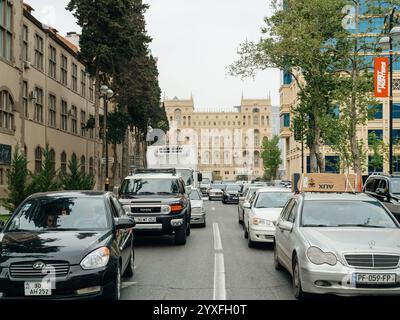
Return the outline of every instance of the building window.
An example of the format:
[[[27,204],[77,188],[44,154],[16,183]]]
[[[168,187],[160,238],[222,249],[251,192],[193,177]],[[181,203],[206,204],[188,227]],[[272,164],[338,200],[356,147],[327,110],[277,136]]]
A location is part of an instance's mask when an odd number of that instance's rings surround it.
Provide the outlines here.
[[[281,127],[284,128],[289,128],[290,126],[290,114],[288,113],[286,113],[281,115]]]
[[[176,109],[174,113],[175,117],[175,121],[176,121],[178,126],[182,125],[181,124],[181,117],[182,113],[180,109]]]
[[[95,129],[91,128],[89,130],[89,135],[90,139],[93,139],[94,137],[94,130]],[[89,118],[92,119],[94,119],[94,116],[90,114],[89,113]]]
[[[0,185],[5,185],[4,174],[4,169],[2,168],[0,168]]]
[[[35,150],[35,173],[37,174],[41,172],[42,168],[42,149],[39,145]]]
[[[39,70],[43,70],[43,38],[36,34],[35,37],[35,67],[39,69]]]
[[[378,140],[382,141],[383,139],[383,130],[368,130],[368,145],[373,144],[374,138],[373,140],[373,135],[375,135],[375,138]]]
[[[86,136],[86,128],[85,130],[86,122],[86,113],[85,111],[81,111],[81,136]]]
[[[67,171],[67,157],[65,152],[62,152],[61,155],[61,171],[62,173],[66,173]]]
[[[253,125],[255,126],[259,126],[260,122],[260,118],[259,109],[257,108],[253,110]]]
[[[286,71],[284,71],[283,74],[283,84],[286,85],[290,85],[292,83],[293,79],[292,74],[290,72]]]
[[[0,94],[0,128],[11,130],[13,129],[14,117],[13,110],[14,106],[13,105],[13,101],[8,91],[1,91]]]
[[[338,156],[326,156],[325,159],[325,172],[328,173],[340,173],[340,160]]]
[[[62,54],[61,57],[61,68],[60,66],[61,72],[61,79],[60,79],[62,84],[66,86],[68,85],[68,79],[67,81],[68,73],[68,61],[67,57]]]
[[[82,172],[86,172],[86,161],[85,156],[82,156],[81,159],[81,168]]]
[[[393,118],[396,119],[400,119],[400,104],[393,104]]]
[[[39,88],[36,87],[35,89],[36,91],[36,95],[37,97],[35,105],[35,115],[34,120],[39,122],[42,123],[43,123],[43,90]]]
[[[52,172],[54,173],[56,169],[56,164],[55,153],[54,149],[51,149],[49,155],[50,156],[51,168]]]
[[[75,153],[73,153],[71,157],[71,161],[73,162],[77,162],[77,157]]]
[[[259,167],[260,165],[260,152],[256,151],[254,153],[254,167]]]
[[[49,95],[49,126],[55,128],[56,126],[56,96],[52,95]]]
[[[81,70],[81,94],[84,98],[86,95],[86,74],[84,70]]]
[[[22,36],[23,41],[22,56],[24,61],[29,61],[29,44],[28,35],[29,33],[28,28],[25,24],[23,27],[23,31]]]
[[[67,102],[63,100],[61,102],[61,130],[66,131],[68,131],[68,111]]]
[[[72,113],[71,118],[72,116],[71,125],[71,130],[73,134],[77,134],[77,108],[76,106],[72,106]]]
[[[56,49],[52,46],[50,44],[49,49],[49,76],[54,79],[56,79],[56,64],[57,56]]]
[[[372,120],[379,119],[383,119],[383,105],[381,104],[378,104],[374,105],[369,105],[368,107],[369,115],[369,119]]]
[[[12,4],[7,0],[0,0],[0,56],[11,62],[12,52],[12,39],[13,35],[12,30],[13,18],[12,11]]]
[[[254,146],[255,148],[259,148],[261,143],[260,142],[260,131],[256,129],[255,131],[254,129]]]
[[[23,86],[22,90],[23,92],[23,104],[24,114],[27,119],[29,117],[28,102],[28,85],[27,81],[23,81]]]
[[[375,157],[370,155],[369,157],[368,155],[368,170],[369,174],[371,174],[375,172],[383,172],[383,156],[375,156]]]
[[[89,162],[89,174],[93,175],[94,171],[94,162],[93,157],[90,157]]]
[[[73,63],[72,64],[72,89],[73,91],[77,91],[77,87],[78,69],[77,64]]]
[[[93,101],[94,99],[94,83],[92,78],[89,78],[89,97],[90,101]]]

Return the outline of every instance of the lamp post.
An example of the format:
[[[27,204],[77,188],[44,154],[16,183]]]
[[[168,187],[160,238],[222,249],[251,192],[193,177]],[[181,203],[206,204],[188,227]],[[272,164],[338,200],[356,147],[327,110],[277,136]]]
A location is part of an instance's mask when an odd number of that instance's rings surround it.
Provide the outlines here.
[[[105,146],[105,191],[109,191],[109,177],[108,172],[109,174],[108,164],[109,160],[108,151],[108,131],[107,127],[108,105],[108,100],[112,98],[114,94],[114,92],[110,89],[109,89],[107,85],[102,85],[100,89],[101,95],[104,99],[104,124]]]
[[[391,11],[385,18],[385,35],[379,41],[378,46],[383,50],[389,50],[389,74],[390,78],[389,101],[389,174],[393,174],[393,68],[393,41],[400,41],[400,26],[394,26],[395,22],[395,17],[396,9],[394,6]]]

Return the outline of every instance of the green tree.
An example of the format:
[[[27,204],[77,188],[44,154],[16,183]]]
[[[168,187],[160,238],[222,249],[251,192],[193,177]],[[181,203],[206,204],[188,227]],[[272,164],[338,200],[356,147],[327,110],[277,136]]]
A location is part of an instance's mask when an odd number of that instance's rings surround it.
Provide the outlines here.
[[[372,167],[374,172],[381,171],[383,170],[383,165],[385,160],[387,160],[385,156],[386,155],[388,151],[388,147],[382,140],[377,137],[375,133],[370,133],[368,136],[368,145],[371,152],[372,150],[372,154],[370,159],[369,166]]]
[[[42,167],[39,173],[35,174],[31,173],[31,182],[28,184],[27,189],[29,194],[32,194],[40,192],[57,191],[61,188],[58,178],[57,172],[55,170],[54,165],[55,159],[52,158],[51,151],[48,144],[43,150],[43,155],[44,159],[42,162]]]
[[[28,163],[26,157],[20,152],[18,144],[14,151],[11,164],[10,169],[7,174],[7,184],[8,182],[7,198],[1,202],[2,204],[8,211],[13,212],[26,197],[28,196],[26,187],[29,175],[27,167]]]
[[[81,167],[78,163],[77,157],[72,157],[68,164],[69,173],[61,173],[60,176],[61,183],[63,190],[92,190],[95,184],[94,176],[90,173],[88,174],[83,171]]]
[[[263,141],[261,158],[262,156],[265,173],[264,177],[267,181],[276,180],[278,173],[279,166],[282,164],[281,153],[279,146],[279,136],[275,136],[270,140],[264,137]]]

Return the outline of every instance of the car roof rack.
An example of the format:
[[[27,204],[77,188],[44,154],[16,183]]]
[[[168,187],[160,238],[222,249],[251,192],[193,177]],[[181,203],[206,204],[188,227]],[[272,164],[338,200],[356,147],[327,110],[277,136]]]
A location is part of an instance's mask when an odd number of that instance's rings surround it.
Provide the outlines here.
[[[398,173],[391,174],[382,172],[374,172],[369,175],[371,176],[378,176],[393,177],[400,177],[400,173],[396,172]]]
[[[133,174],[149,174],[154,173],[152,174],[162,173],[176,175],[176,169],[174,168],[157,168],[152,169],[144,168],[137,168],[133,170]]]

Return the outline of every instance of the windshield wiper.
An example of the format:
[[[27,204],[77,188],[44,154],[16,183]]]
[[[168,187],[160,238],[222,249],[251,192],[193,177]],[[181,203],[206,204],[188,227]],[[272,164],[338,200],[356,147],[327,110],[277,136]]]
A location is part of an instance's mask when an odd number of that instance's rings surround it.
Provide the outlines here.
[[[137,195],[153,195],[156,193],[152,192],[141,192],[137,193]]]
[[[375,228],[387,228],[383,226],[372,225],[364,224],[341,224],[337,226],[340,227],[358,227]]]
[[[321,224],[310,224],[306,225],[303,225],[303,227],[332,227],[332,226]]]
[[[168,192],[157,192],[158,195],[173,195],[176,193]]]
[[[19,229],[14,229],[12,230],[7,230],[7,232],[37,232],[40,230],[35,230]]]

